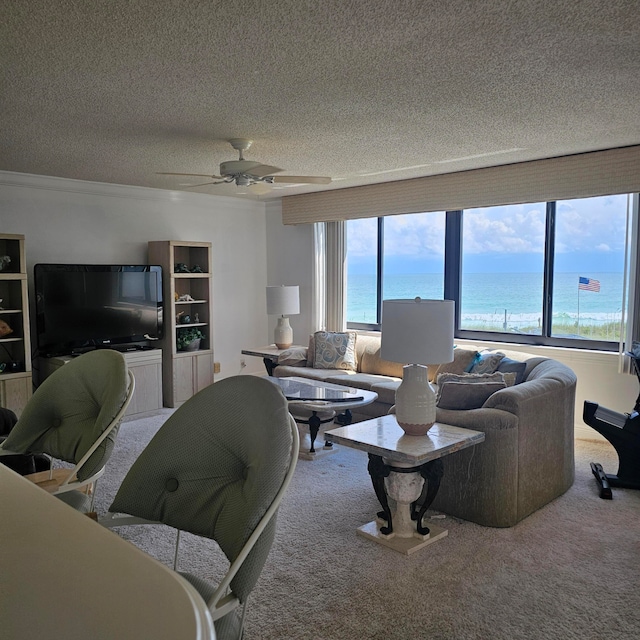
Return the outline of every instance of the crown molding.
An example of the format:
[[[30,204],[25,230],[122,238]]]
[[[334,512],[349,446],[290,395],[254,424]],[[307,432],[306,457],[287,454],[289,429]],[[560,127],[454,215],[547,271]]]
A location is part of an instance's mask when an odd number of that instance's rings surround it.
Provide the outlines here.
[[[5,171],[0,171],[0,186],[63,192],[96,196],[179,203],[202,206],[211,205],[212,199],[218,204],[230,208],[246,207],[247,205],[264,207],[265,203],[255,200],[236,198],[225,196],[125,185],[80,180],[67,178]]]

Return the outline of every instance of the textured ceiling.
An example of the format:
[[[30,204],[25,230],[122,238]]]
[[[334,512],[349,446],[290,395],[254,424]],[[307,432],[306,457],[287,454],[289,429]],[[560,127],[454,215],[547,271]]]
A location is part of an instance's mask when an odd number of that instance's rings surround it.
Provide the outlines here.
[[[244,136],[255,141],[245,157],[282,168],[285,174],[331,176],[332,185],[273,187],[263,198],[407,178],[640,143],[640,3],[636,0],[445,0],[441,1],[287,0],[172,0],[168,2],[145,0],[2,0],[2,56],[4,76],[0,94],[0,170],[177,190],[185,189],[185,178],[156,175],[164,171],[215,174],[221,162],[238,158],[227,139]],[[234,185],[198,187],[197,192],[234,196],[248,192]]]

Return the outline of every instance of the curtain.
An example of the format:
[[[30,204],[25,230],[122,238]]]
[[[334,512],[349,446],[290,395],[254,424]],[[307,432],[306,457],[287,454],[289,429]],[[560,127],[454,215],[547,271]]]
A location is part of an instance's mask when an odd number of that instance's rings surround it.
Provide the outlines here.
[[[315,223],[313,228],[314,232],[313,238],[314,244],[314,269],[312,313],[312,333],[316,331],[325,329],[326,325],[326,257],[327,249],[326,242],[325,223]]]
[[[620,347],[620,369],[635,375],[629,359],[624,356],[624,351],[631,351],[634,342],[640,342],[640,218],[640,198],[638,193],[628,196],[627,229],[627,255],[625,259],[625,275],[628,279],[626,312],[623,316],[623,322],[626,318],[626,331],[621,338]]]
[[[345,223],[341,221],[325,223],[326,245],[326,273],[325,277],[326,285],[326,330],[331,331],[344,331],[346,327],[345,311],[346,277],[345,263],[346,259],[346,250]]]

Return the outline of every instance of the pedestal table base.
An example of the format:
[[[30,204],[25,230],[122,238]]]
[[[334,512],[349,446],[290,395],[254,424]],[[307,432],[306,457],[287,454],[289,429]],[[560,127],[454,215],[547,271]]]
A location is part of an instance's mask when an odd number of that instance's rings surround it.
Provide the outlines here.
[[[441,458],[417,466],[395,462],[391,464],[380,456],[369,453],[368,470],[372,480],[373,487],[382,507],[382,511],[378,512],[377,519],[358,529],[358,533],[397,551],[408,555],[447,535],[448,531],[439,527],[424,525],[423,520],[427,510],[436,496],[443,473],[443,466]],[[392,512],[389,504],[388,496],[395,500],[396,510]]]

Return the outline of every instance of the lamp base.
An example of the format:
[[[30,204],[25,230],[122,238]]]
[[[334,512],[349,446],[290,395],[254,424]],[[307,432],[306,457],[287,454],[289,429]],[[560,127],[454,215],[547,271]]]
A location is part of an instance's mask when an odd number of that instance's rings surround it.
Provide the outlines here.
[[[289,323],[289,318],[282,316],[278,317],[277,324],[274,333],[274,341],[278,349],[288,349],[293,343],[293,331]]]
[[[428,380],[428,367],[423,365],[408,365],[403,367],[403,380],[396,392],[396,419],[400,427],[405,431],[406,435],[417,436],[422,436],[426,434],[436,421],[435,393]]]

